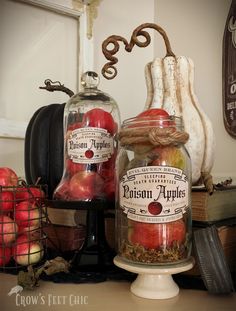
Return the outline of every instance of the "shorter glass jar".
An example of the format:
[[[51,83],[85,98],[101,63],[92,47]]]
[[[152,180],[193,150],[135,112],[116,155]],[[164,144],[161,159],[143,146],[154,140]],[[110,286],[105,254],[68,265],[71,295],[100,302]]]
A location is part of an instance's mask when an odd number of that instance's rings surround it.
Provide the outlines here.
[[[124,121],[119,136],[121,148],[117,160],[117,188],[116,221],[117,245],[118,254],[123,258],[134,263],[153,264],[165,264],[178,263],[189,258],[191,251],[191,231],[192,227],[191,214],[191,161],[184,145],[189,135],[183,131],[182,119],[177,117],[148,116],[132,118]]]

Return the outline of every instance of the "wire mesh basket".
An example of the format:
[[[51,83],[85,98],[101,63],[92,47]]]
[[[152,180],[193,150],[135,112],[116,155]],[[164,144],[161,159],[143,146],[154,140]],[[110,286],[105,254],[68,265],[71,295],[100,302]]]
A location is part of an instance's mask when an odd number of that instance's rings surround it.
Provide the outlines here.
[[[39,263],[45,255],[47,238],[44,230],[44,226],[46,223],[46,210],[45,201],[47,190],[46,186],[40,185],[28,185],[23,181],[19,181],[17,186],[0,186],[0,265],[1,271],[6,271],[12,269],[19,269],[29,265],[34,265]]]

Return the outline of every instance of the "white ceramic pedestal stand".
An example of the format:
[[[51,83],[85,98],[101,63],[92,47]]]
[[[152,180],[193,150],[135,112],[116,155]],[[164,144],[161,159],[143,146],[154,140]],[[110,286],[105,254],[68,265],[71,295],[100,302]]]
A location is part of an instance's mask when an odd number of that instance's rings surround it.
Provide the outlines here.
[[[194,260],[192,257],[187,261],[178,264],[158,266],[156,265],[134,264],[126,261],[119,256],[114,257],[114,264],[130,272],[137,273],[138,275],[135,281],[131,285],[130,291],[137,296],[144,298],[155,299],[164,299],[171,298],[177,296],[179,292],[179,288],[172,278],[172,274],[175,274],[189,270],[194,266]]]

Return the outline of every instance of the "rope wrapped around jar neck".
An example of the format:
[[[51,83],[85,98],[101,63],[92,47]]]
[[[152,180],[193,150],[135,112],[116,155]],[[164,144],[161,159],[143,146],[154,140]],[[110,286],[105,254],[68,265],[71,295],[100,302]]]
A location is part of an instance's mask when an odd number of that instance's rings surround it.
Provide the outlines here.
[[[125,128],[120,130],[118,137],[120,141],[121,146],[137,144],[144,143],[149,143],[155,146],[163,146],[172,145],[185,144],[189,138],[189,134],[186,132],[177,130],[177,129],[168,127],[164,128],[154,127],[149,127],[137,128],[133,127],[131,128]]]
[[[147,126],[147,127],[138,128],[132,127],[128,127],[121,129],[118,135],[119,140],[121,146],[126,146],[138,144],[145,144],[149,143],[150,145],[157,146],[164,146],[173,145],[184,144],[189,140],[189,135],[187,132],[181,131],[172,127],[163,127],[165,128]],[[213,182],[211,174],[202,172],[201,174],[203,182],[207,190],[210,195],[214,192],[214,187]]]

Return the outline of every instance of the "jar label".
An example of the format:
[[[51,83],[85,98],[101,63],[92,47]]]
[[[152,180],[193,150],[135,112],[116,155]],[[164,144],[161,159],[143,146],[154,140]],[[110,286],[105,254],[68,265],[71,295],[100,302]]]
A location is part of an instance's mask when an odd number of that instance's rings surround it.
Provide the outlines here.
[[[120,206],[124,213],[126,213],[128,218],[137,221],[149,223],[162,223],[174,221],[183,217],[183,214],[189,209],[189,183],[187,177],[181,169],[168,166],[148,166],[144,167],[140,167],[128,170],[121,180],[119,186]]]
[[[107,161],[111,156],[114,152],[113,138],[107,130],[102,128],[90,127],[86,127],[82,128],[79,128],[72,131],[67,140],[67,149],[68,155],[73,162],[78,163],[99,163]]]

